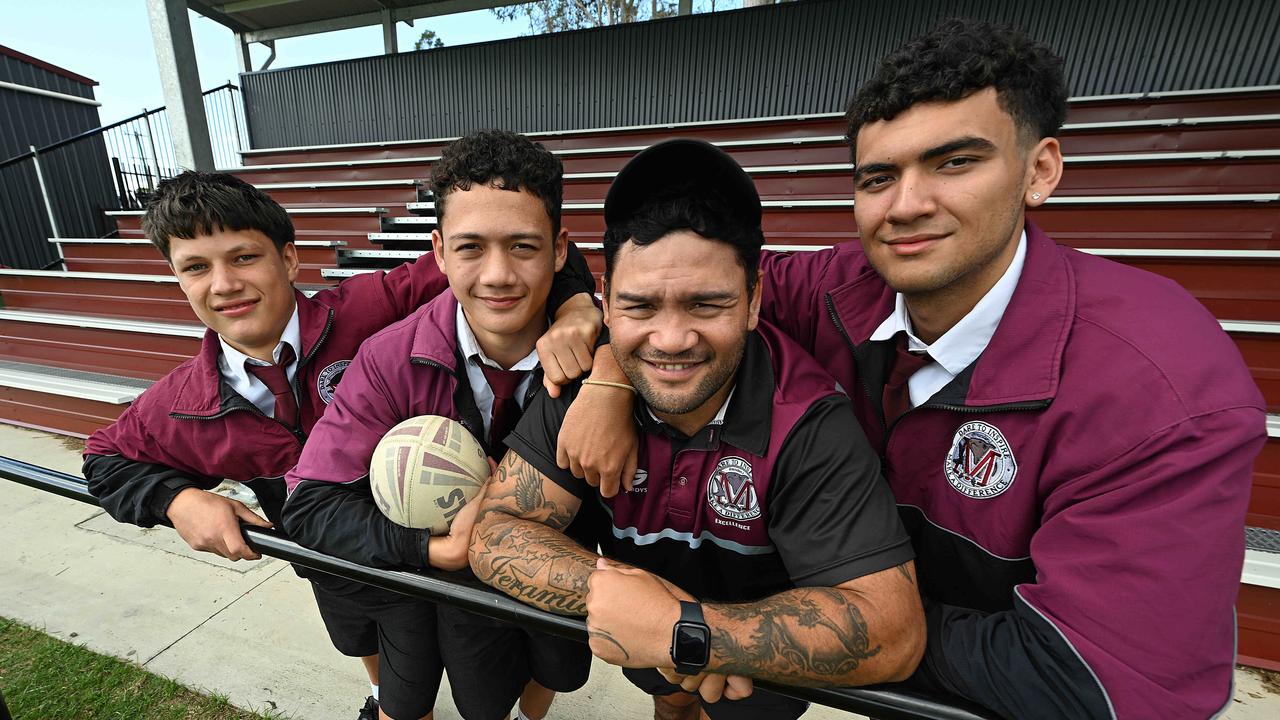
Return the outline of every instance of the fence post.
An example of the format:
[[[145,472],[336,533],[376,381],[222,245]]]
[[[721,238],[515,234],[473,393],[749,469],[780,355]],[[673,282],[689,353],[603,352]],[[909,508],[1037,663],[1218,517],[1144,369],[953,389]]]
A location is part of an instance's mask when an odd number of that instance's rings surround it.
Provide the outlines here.
[[[40,187],[44,204],[50,221],[54,238],[61,238],[61,236],[52,206],[50,198],[43,176],[37,151],[35,145],[29,146],[37,176],[38,183]],[[59,252],[61,256],[60,247]]]
[[[161,169],[159,157],[157,153],[152,127],[150,121],[149,116],[144,107],[143,119],[145,123],[153,161],[155,165],[156,175],[157,186],[164,176]]]
[[[229,84],[228,90],[228,94],[231,116],[236,139],[236,150],[240,151],[244,149],[242,145],[241,140],[236,99],[236,87]],[[242,159],[238,156],[235,163],[238,166],[243,164]]]

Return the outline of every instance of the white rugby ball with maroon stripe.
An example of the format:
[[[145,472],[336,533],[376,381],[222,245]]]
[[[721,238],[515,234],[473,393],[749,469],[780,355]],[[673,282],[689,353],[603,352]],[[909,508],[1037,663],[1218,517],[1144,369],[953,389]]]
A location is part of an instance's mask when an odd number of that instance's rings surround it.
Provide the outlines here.
[[[435,535],[446,534],[454,516],[478,493],[489,473],[487,457],[479,442],[460,423],[448,418],[431,415],[408,419],[393,427],[376,446],[371,462],[369,478],[375,502],[381,511],[394,522],[405,527],[428,530]]]

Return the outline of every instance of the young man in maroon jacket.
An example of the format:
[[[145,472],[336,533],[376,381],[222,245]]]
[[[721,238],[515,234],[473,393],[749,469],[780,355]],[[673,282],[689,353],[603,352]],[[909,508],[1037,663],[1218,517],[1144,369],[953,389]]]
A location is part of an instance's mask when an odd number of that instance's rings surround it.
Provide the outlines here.
[[[850,105],[848,138],[853,150],[855,213],[862,245],[764,259],[765,297],[761,312],[816,355],[852,395],[861,425],[879,453],[915,548],[929,631],[927,651],[914,683],[969,698],[1009,718],[1205,718],[1231,701],[1235,630],[1233,608],[1241,573],[1252,464],[1265,439],[1263,402],[1236,348],[1205,308],[1171,281],[1056,245],[1025,215],[1050,197],[1064,169],[1057,133],[1067,112],[1061,59],[1011,28],[951,20],[888,56]],[[573,408],[587,422],[561,436],[562,462],[614,493],[626,451],[604,458],[598,449],[628,446],[606,431],[626,394],[590,385]],[[601,380],[621,377],[602,353]],[[614,408],[592,412],[589,401],[602,400]]]
[[[284,474],[292,467],[361,342],[447,289],[447,280],[430,259],[351,279],[311,297],[294,288],[298,265],[293,226],[285,210],[264,193],[231,175],[188,172],[161,184],[144,217],[143,228],[171,266],[197,317],[208,327],[200,353],[148,388],[111,426],[89,437],[83,470],[91,492],[115,519],[144,527],[170,523],[191,547],[235,560],[260,557],[244,543],[239,524],[278,526],[285,493]],[[376,613],[356,600],[375,589],[302,570],[311,580],[320,611],[336,648],[345,655],[362,658],[373,688],[360,717],[372,717],[388,674],[379,672],[379,613],[433,611],[429,602],[405,610],[391,593]],[[594,283],[583,262],[578,271],[565,273],[558,291],[566,324],[557,331],[557,355],[576,368],[597,314],[590,296]],[[238,501],[209,492],[224,479],[240,480],[253,490],[268,519],[263,519]],[[404,640],[434,650],[434,630],[426,640]]]
[[[290,493],[283,512],[285,527],[300,543],[371,567],[463,569],[477,502],[469,503],[454,519],[447,538],[431,538],[426,558],[420,551],[428,533],[396,526],[377,509],[367,477],[376,443],[399,421],[426,414],[456,419],[483,444],[495,462],[506,452],[505,438],[541,382],[540,350],[535,345],[548,326],[547,299],[554,274],[565,264],[568,232],[561,224],[562,164],[546,149],[517,133],[481,130],[449,144],[431,170],[439,227],[433,234],[434,261],[447,276],[451,290],[366,341],[345,373],[343,384],[287,480]],[[437,611],[439,648],[458,712],[469,720],[504,720],[518,699],[521,719],[542,720],[556,693],[577,690],[587,681],[591,656],[586,646],[440,604]],[[418,717],[434,700],[434,692],[397,705],[384,704],[385,714],[398,720]],[[594,549],[595,535],[586,518],[572,529],[576,542]]]

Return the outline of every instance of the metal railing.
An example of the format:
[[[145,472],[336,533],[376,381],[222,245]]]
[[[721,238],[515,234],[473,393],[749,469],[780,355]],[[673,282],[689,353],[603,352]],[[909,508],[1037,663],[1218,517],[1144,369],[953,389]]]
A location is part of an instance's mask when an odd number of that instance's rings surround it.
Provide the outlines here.
[[[513,622],[529,628],[584,642],[588,639],[585,624],[581,619],[556,615],[538,610],[493,590],[464,573],[391,571],[371,568],[302,547],[273,530],[242,526],[248,544],[257,552],[324,572],[420,598],[452,605],[483,615]],[[954,698],[940,699],[909,690],[871,687],[844,689],[792,687],[757,681],[756,686],[799,699],[884,720],[993,720],[995,716],[973,705]],[[81,478],[0,456],[0,477],[25,485],[96,506],[98,501],[88,493],[86,482]]]
[[[179,174],[166,108],[156,108],[100,128],[96,128],[0,162],[0,239],[6,244],[0,247],[0,264],[49,266],[62,260],[46,240],[51,237],[102,237],[114,228],[103,214],[105,210],[139,209],[160,180]],[[202,93],[216,167],[239,166],[239,151],[248,147],[247,127],[238,86],[228,83]],[[17,258],[43,258],[42,262],[19,263]]]

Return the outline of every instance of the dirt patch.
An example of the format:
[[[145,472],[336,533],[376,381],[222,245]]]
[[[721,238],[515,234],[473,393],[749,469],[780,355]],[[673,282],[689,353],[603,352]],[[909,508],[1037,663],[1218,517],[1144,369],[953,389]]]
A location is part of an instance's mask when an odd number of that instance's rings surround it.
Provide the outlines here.
[[[1259,679],[1264,689],[1269,693],[1275,695],[1280,695],[1280,672],[1271,671],[1258,668],[1243,666],[1238,666],[1239,669],[1253,675]]]
[[[67,449],[79,454],[83,454],[85,447],[85,440],[77,437],[67,436],[59,436],[60,443]]]

